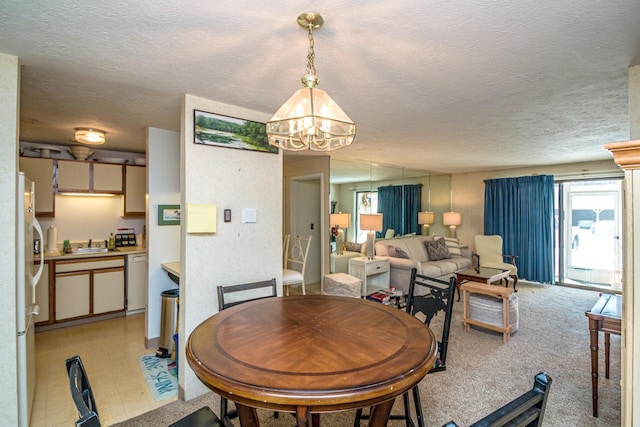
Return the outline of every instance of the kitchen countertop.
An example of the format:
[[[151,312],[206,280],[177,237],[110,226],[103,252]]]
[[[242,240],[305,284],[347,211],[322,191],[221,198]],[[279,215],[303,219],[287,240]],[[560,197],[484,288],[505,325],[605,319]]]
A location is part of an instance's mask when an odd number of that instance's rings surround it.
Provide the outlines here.
[[[181,265],[179,261],[178,262],[174,262],[164,263],[161,264],[162,269],[168,272],[173,274],[179,278],[180,276],[180,271]]]
[[[45,261],[54,260],[59,260],[90,258],[98,258],[137,254],[143,254],[147,252],[147,249],[140,246],[130,247],[117,248],[113,251],[105,252],[92,253],[80,254],[66,254],[62,253],[53,255],[50,255],[45,252]],[[37,260],[39,256],[34,254],[34,260]],[[178,275],[179,273],[179,267],[178,269]]]

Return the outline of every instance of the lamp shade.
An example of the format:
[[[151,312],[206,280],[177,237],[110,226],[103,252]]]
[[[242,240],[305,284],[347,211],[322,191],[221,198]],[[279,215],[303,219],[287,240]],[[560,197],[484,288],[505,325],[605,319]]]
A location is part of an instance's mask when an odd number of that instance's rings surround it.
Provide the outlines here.
[[[427,211],[428,212],[419,212],[418,215],[418,223],[421,224],[434,224],[435,222],[435,214],[436,213]]]
[[[306,87],[296,91],[278,110],[266,124],[269,143],[284,150],[297,151],[307,150],[320,151],[331,151],[351,144],[355,137],[356,125],[325,91],[314,87]]]
[[[443,224],[446,225],[450,225],[448,226],[454,225],[456,226],[461,224],[461,213],[457,212],[445,212],[443,215]]]
[[[331,225],[336,225],[340,228],[348,228],[350,225],[351,221],[351,217],[349,213],[339,213],[335,214],[331,214],[330,217],[330,221]]]
[[[378,231],[382,231],[383,225],[383,214],[360,214],[360,219],[359,228],[362,230]]]

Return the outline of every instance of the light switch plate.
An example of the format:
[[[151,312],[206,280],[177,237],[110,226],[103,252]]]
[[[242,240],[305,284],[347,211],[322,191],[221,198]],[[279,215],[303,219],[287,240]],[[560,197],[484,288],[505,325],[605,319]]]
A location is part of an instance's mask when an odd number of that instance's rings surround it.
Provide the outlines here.
[[[243,214],[243,223],[256,223],[257,221],[257,209],[253,208],[244,208],[242,212]]]

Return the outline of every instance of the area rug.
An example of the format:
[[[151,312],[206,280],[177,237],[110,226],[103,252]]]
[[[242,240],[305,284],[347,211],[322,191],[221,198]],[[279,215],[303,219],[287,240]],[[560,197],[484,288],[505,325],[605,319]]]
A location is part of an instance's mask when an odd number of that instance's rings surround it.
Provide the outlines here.
[[[153,354],[140,356],[138,361],[144,377],[152,395],[156,401],[161,401],[168,398],[176,396],[178,391],[178,385],[176,363],[167,358],[160,358]]]

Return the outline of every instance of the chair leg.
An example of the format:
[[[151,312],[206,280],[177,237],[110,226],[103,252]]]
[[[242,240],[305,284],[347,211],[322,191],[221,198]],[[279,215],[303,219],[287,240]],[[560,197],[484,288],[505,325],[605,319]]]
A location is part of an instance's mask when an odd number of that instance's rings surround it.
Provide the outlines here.
[[[414,427],[413,420],[412,422],[411,415],[409,397],[409,396],[408,392],[407,392],[403,394],[403,398],[404,414],[406,427]]]
[[[220,399],[220,418],[225,427],[234,427],[228,415],[228,401],[226,398],[222,397]]]
[[[514,281],[514,292],[517,292],[516,286],[518,281],[518,278],[517,273],[516,275],[512,275],[511,277]]]
[[[420,399],[419,390],[418,386],[416,385],[412,390],[413,394],[415,407],[418,426],[419,427],[425,427],[424,423],[423,416]]]
[[[363,410],[364,409],[360,408],[358,409],[357,409],[354,423],[354,427],[360,427],[360,422],[362,415]]]
[[[301,287],[302,287],[302,294],[305,295],[306,295],[305,284],[303,280]]]

